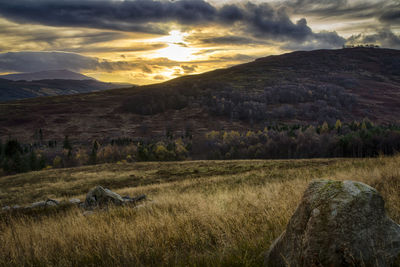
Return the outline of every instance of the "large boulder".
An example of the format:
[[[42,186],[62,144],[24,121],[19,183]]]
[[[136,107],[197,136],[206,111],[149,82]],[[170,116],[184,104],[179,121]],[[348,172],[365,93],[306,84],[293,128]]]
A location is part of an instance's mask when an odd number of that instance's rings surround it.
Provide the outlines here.
[[[400,226],[392,221],[386,214],[384,208],[384,201],[379,193],[373,188],[360,182],[348,181],[336,181],[321,180],[311,182],[304,194],[301,202],[288,224],[286,229],[281,235],[271,246],[265,258],[265,265],[274,267],[285,266],[393,266],[399,261],[400,250]]]
[[[95,188],[91,189],[88,193],[86,197],[85,204],[85,208],[91,208],[101,206],[99,207],[105,206],[109,204],[122,205],[124,204],[124,201],[122,197],[118,194],[100,186],[96,186]]]

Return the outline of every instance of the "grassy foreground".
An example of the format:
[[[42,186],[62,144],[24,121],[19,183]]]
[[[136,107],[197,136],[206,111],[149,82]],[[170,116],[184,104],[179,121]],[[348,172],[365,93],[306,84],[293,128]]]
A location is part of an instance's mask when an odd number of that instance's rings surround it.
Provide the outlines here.
[[[295,209],[308,183],[314,178],[326,178],[340,180],[350,179],[364,182],[378,189],[384,197],[389,216],[400,223],[400,156],[387,158],[365,159],[336,159],[272,161],[207,161],[156,163],[110,164],[78,168],[50,170],[5,177],[0,177],[0,206],[12,204],[26,204],[49,197],[60,199],[75,197],[84,198],[86,192],[95,185],[103,185],[123,195],[147,194],[150,200],[141,208],[118,207],[89,216],[83,216],[81,211],[74,207],[61,213],[38,216],[14,216],[6,218],[7,214],[1,212],[0,229],[0,266],[147,266],[151,265],[200,266],[262,266],[264,254],[274,239],[282,232]]]

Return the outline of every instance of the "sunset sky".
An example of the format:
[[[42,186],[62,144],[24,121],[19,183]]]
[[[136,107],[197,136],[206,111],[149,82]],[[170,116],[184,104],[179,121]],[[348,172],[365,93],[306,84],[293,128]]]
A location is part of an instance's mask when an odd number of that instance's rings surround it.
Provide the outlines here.
[[[377,44],[383,47],[400,49],[400,0],[254,0],[250,1],[232,0],[158,0],[16,0],[10,1],[0,0],[0,73],[30,72],[44,70],[67,69],[85,74],[103,81],[143,84],[155,83],[188,74],[199,73],[214,69],[251,61],[255,58],[297,50],[308,50],[326,48],[340,48],[345,44]]]

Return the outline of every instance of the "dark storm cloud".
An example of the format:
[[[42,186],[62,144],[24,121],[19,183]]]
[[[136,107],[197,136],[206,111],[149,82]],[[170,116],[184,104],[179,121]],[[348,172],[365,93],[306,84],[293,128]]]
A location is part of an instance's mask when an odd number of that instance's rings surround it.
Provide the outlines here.
[[[213,20],[217,11],[214,7],[202,0],[185,0],[172,2],[166,1],[141,0],[129,1],[114,1],[100,0],[96,1],[84,0],[72,0],[68,1],[48,0],[21,0],[19,1],[4,1],[0,2],[0,14],[9,19],[21,23],[36,23],[54,26],[77,26],[139,32],[160,33],[165,33],[165,29],[161,26],[152,25],[152,23],[174,21],[185,24],[193,24]]]
[[[301,19],[295,23],[292,22],[283,8],[275,9],[268,4],[264,4],[256,5],[249,2],[243,8],[240,22],[241,22],[257,37],[276,38],[280,40],[285,40],[289,39],[301,41],[312,35],[312,30],[308,27],[305,18]]]
[[[334,18],[360,19],[377,18],[382,22],[389,23],[395,21],[399,24],[400,8],[400,4],[398,0],[388,0],[374,1],[334,0],[288,0],[283,3],[284,6],[291,8],[293,13],[304,15],[313,15],[325,18],[333,17]]]
[[[272,39],[279,41],[295,40],[300,42],[310,39],[316,39],[315,35],[304,18],[293,23],[284,8],[275,8],[267,3],[255,4],[249,2],[243,5],[235,4],[225,5],[221,7],[215,7],[203,0],[156,1],[152,0],[109,1],[105,0],[90,1],[86,0],[57,1],[53,0],[20,0],[18,1],[0,1],[0,14],[10,20],[20,23],[36,23],[54,26],[75,26],[130,31],[135,31],[153,33],[165,33],[169,30],[166,22],[176,22],[186,26],[203,24],[208,25],[216,24],[228,27],[235,26],[237,30],[252,35],[257,38]]]
[[[400,25],[400,1],[395,7],[382,13],[379,18],[381,22],[383,22],[389,25],[394,25],[392,24]]]
[[[301,43],[298,43],[288,42],[282,45],[282,48],[289,50],[304,50],[327,49],[332,49],[336,48],[341,47],[346,43],[346,39],[343,38],[339,36],[335,33],[329,32],[323,32],[315,34],[314,33],[314,38],[309,40],[307,40]]]

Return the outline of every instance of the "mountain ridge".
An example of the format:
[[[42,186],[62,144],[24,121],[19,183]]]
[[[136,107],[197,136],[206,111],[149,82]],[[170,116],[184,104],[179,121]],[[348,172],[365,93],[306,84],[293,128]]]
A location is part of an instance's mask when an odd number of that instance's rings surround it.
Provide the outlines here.
[[[92,92],[133,86],[129,85],[117,83],[107,83],[92,79],[77,80],[71,79],[47,79],[30,81],[22,80],[16,80],[16,81],[0,78],[0,102],[12,101],[30,98],[44,97],[62,95],[67,95]]]

